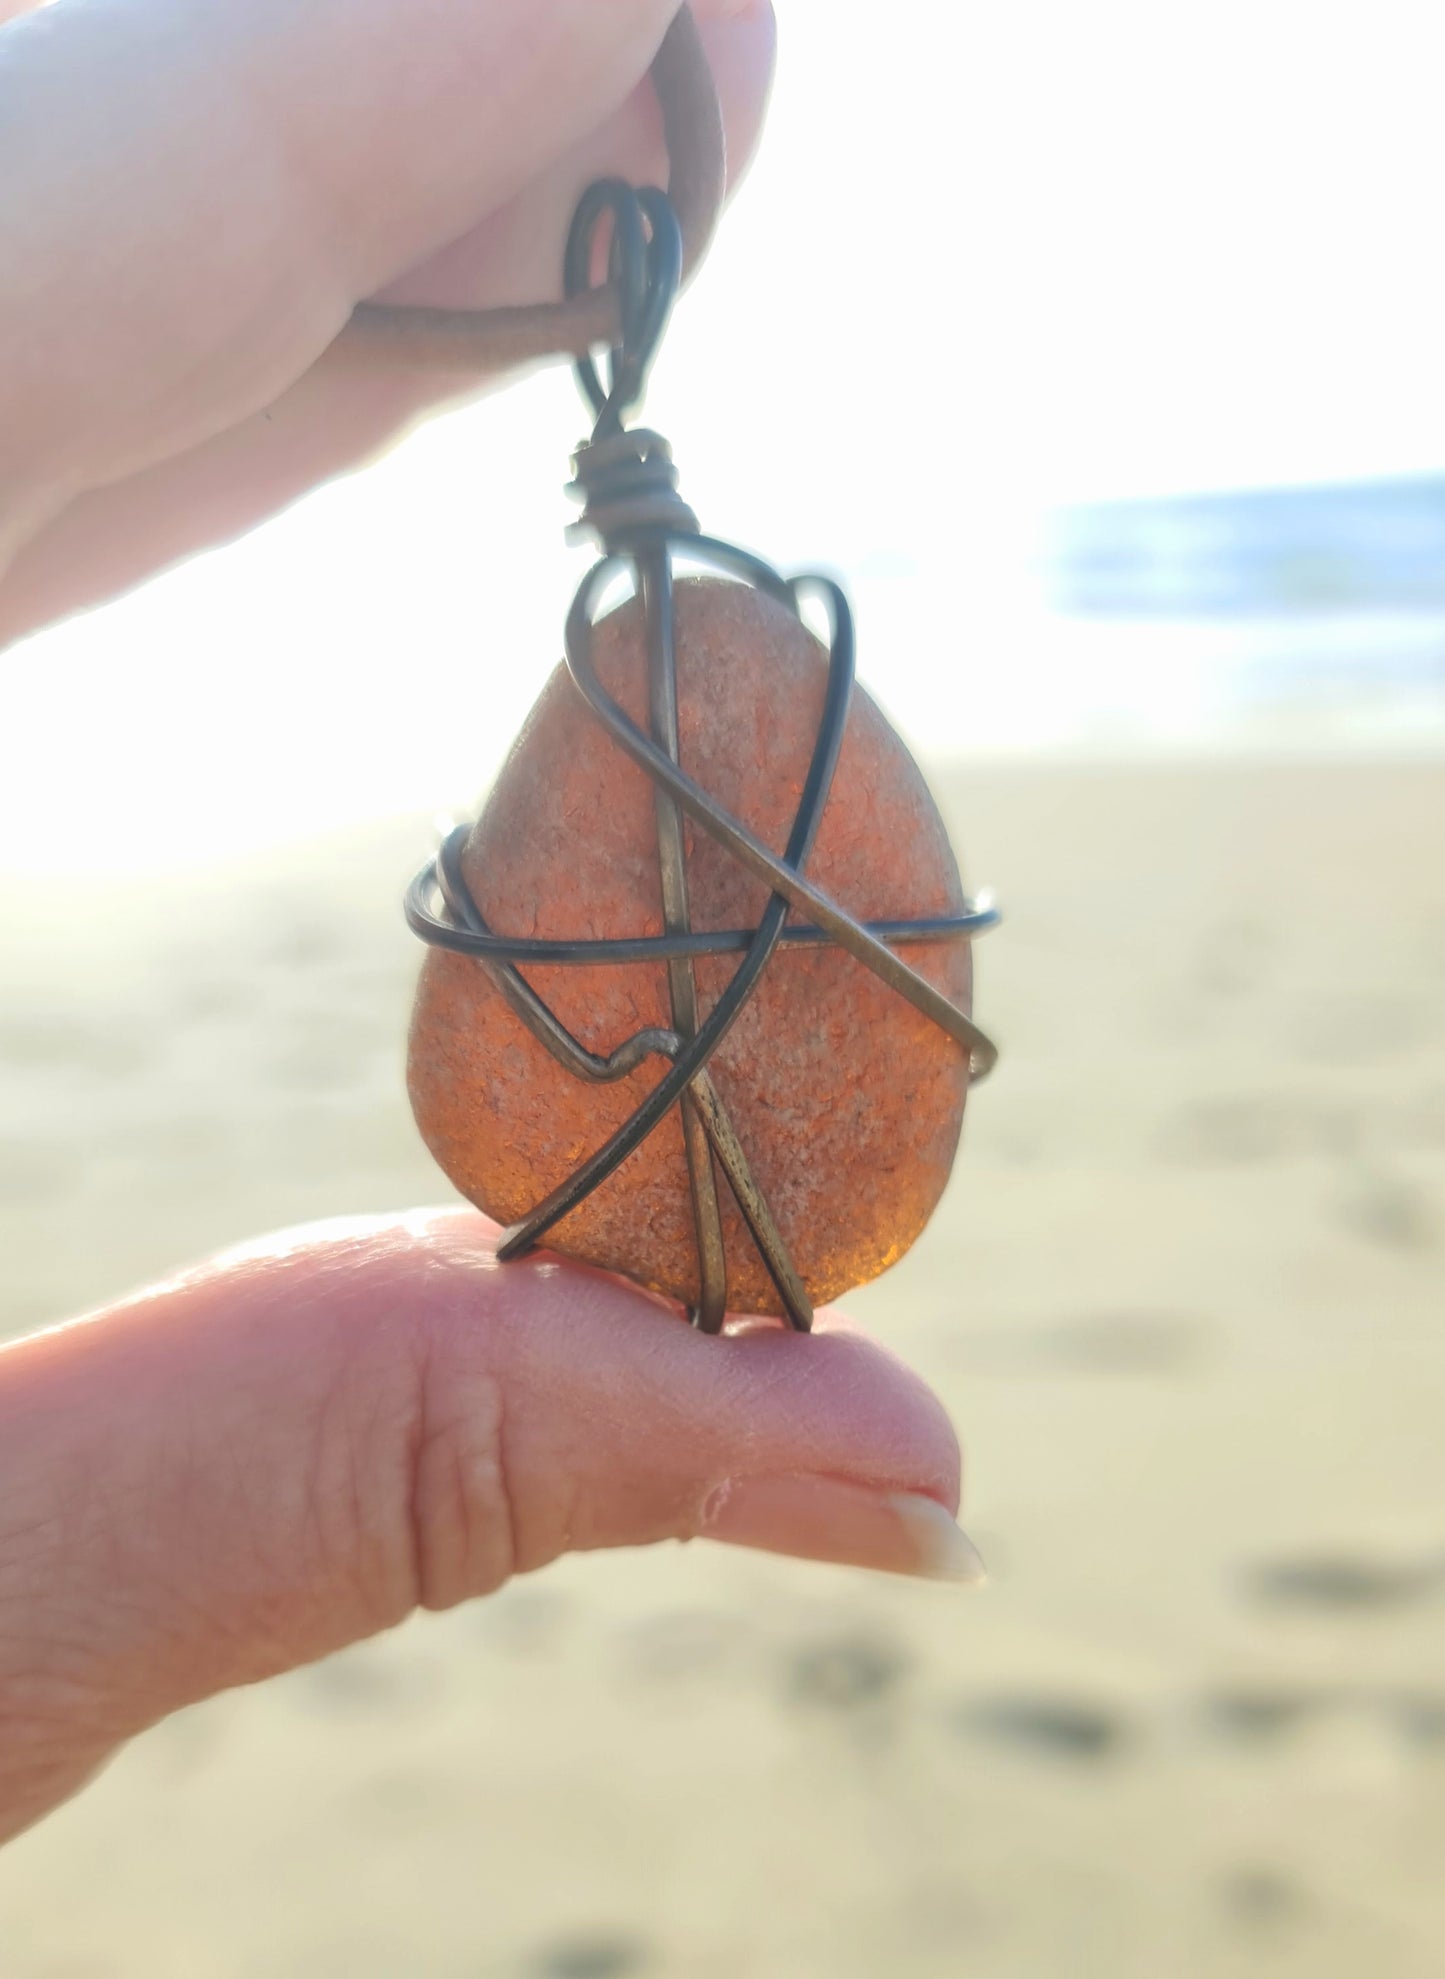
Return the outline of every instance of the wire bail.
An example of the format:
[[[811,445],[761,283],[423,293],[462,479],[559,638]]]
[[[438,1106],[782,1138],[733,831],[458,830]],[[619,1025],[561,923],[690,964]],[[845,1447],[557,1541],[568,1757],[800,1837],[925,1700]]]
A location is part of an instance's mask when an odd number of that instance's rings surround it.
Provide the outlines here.
[[[619,298],[620,337],[610,350],[605,388],[590,352],[577,358],[573,371],[596,416],[593,442],[620,431],[624,415],[642,399],[647,372],[669,318],[682,276],[683,246],[680,224],[667,195],[657,187],[635,188],[620,179],[608,178],[595,183],[584,193],[572,220],[564,256],[564,285],[569,298],[589,289],[598,225],[606,214],[611,214],[612,229],[608,252],[608,280]]]

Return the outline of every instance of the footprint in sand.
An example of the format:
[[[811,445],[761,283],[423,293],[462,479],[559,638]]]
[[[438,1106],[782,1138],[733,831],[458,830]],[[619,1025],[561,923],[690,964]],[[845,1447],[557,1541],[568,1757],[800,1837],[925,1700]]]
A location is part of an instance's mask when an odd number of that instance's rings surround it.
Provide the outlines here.
[[[789,1691],[799,1701],[843,1713],[864,1709],[892,1698],[909,1672],[912,1660],[901,1642],[879,1633],[860,1633],[822,1639],[795,1652],[789,1668]]]
[[[308,1714],[314,1711],[369,1718],[392,1718],[403,1714],[414,1717],[427,1716],[448,1688],[445,1668],[414,1653],[407,1644],[358,1644],[286,1679],[304,1703],[302,1707]]]
[[[1347,1106],[1299,1095],[1262,1093],[1225,1096],[1180,1107],[1164,1121],[1157,1136],[1156,1149],[1161,1158],[1185,1166],[1248,1165],[1301,1157],[1338,1158],[1352,1154],[1360,1144],[1361,1124],[1357,1113]]]
[[[1337,1697],[1286,1685],[1240,1685],[1217,1688],[1199,1700],[1198,1714],[1207,1733],[1221,1741],[1258,1746],[1270,1744],[1303,1727],[1340,1702]]]
[[[746,1622],[721,1611],[681,1610],[642,1616],[624,1631],[619,1646],[628,1674],[647,1682],[685,1680],[701,1676],[714,1676],[738,1650],[747,1632]]]
[[[529,1979],[631,1979],[657,1968],[650,1949],[641,1938],[618,1934],[599,1933],[580,1936],[542,1950],[523,1968]]]
[[[1345,1613],[1392,1609],[1418,1604],[1437,1595],[1445,1585],[1445,1558],[1435,1555],[1395,1561],[1384,1556],[1339,1553],[1287,1557],[1248,1566],[1241,1577],[1248,1596],[1268,1606]]]
[[[1123,1312],[1090,1315],[1042,1331],[1036,1336],[1039,1349],[1052,1360],[1083,1372],[1110,1374],[1170,1374],[1188,1368],[1198,1361],[1204,1349],[1206,1328],[1199,1321],[1185,1316]]]
[[[499,1651],[529,1660],[552,1653],[560,1647],[576,1623],[576,1603],[564,1592],[557,1589],[514,1582],[499,1595],[465,1613],[464,1626],[471,1626]]]
[[[1196,1711],[1208,1737],[1238,1745],[1268,1747],[1332,1713],[1355,1712],[1365,1714],[1416,1753],[1445,1756],[1445,1691],[1323,1691],[1284,1683],[1222,1686],[1201,1696]]]
[[[33,1013],[0,1016],[0,1062],[14,1063],[31,1070],[71,1072],[98,1079],[131,1077],[151,1063],[152,1053],[142,1034],[128,1035],[118,1020],[105,1027],[93,1026],[82,1019]]]
[[[1381,1700],[1383,1709],[1406,1744],[1416,1751],[1445,1756],[1445,1692],[1402,1692]]]
[[[1227,1873],[1219,1882],[1216,1893],[1218,1904],[1231,1924],[1250,1935],[1274,1935],[1303,1922],[1310,1908],[1307,1892],[1287,1873],[1267,1865],[1245,1865]]]
[[[1107,1704],[1060,1696],[1021,1693],[964,1700],[949,1713],[954,1729],[964,1735],[1071,1762],[1100,1762],[1118,1757],[1133,1740],[1135,1728],[1118,1710]]]
[[[1433,1201],[1422,1189],[1406,1181],[1385,1176],[1371,1175],[1359,1178],[1334,1206],[1331,1221],[1338,1221],[1369,1242],[1397,1251],[1420,1251],[1434,1248],[1438,1221]]]
[[[1093,1376],[1164,1377],[1191,1372],[1208,1354],[1210,1343],[1208,1322],[1186,1314],[1118,1311],[1088,1314],[1030,1327],[1015,1325],[961,1331],[954,1325],[938,1327],[938,1353],[969,1373],[1035,1376],[1043,1363],[1050,1374]]]

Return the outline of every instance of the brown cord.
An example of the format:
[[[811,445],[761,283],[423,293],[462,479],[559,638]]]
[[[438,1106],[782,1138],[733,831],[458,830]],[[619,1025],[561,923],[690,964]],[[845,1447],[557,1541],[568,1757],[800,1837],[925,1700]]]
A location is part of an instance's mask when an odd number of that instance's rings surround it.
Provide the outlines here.
[[[617,300],[611,287],[603,286],[561,301],[475,311],[368,304],[357,306],[341,338],[354,349],[365,347],[403,362],[457,371],[496,372],[548,356],[579,355],[598,345],[616,343],[620,330]],[[661,109],[670,170],[668,192],[682,229],[685,273],[692,270],[705,252],[722,205],[726,174],[725,143],[720,104],[691,7],[683,5],[669,26],[652,65],[651,76]]]

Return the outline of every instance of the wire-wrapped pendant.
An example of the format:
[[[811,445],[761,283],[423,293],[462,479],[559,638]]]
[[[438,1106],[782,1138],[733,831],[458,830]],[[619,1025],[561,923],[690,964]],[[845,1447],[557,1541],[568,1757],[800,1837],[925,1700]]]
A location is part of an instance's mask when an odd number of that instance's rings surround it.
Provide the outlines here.
[[[805,1331],[815,1304],[879,1274],[918,1237],[949,1176],[969,1084],[991,1068],[994,1048],[970,1020],[970,939],[995,921],[990,904],[966,900],[940,816],[900,738],[853,680],[853,625],[844,594],[826,578],[785,579],[755,556],[700,533],[660,435],[624,428],[676,292],[682,253],[667,197],[607,181],[583,197],[567,248],[568,293],[586,285],[598,220],[612,214],[611,276],[622,302],[622,333],[606,388],[587,357],[577,367],[598,423],[574,461],[582,524],[605,552],[583,581],[566,625],[566,661],[545,688],[474,827],[454,831],[408,893],[409,922],[434,948],[423,969],[410,1041],[409,1090],[421,1134],[456,1187],[506,1226],[504,1259],[543,1243],[677,1297],[698,1327],[716,1332],[727,1309],[780,1314]],[[632,596],[602,617],[608,591],[628,576]],[[813,604],[826,622],[826,645],[803,622]]]

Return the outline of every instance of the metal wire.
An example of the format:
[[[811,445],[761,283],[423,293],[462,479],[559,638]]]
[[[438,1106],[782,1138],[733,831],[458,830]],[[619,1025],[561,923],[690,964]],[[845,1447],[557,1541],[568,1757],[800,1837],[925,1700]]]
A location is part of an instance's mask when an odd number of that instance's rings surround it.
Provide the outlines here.
[[[720,1331],[727,1304],[726,1264],[715,1168],[722,1171],[794,1328],[806,1332],[813,1320],[810,1300],[707,1068],[779,947],[837,943],[935,1022],[968,1053],[972,1081],[986,1077],[998,1054],[982,1030],[894,951],[898,943],[973,939],[1000,918],[988,896],[966,903],[962,915],[861,924],[806,878],[805,867],[824,811],[847,722],[854,671],[853,620],[842,589],[824,577],[785,578],[753,554],[702,533],[679,494],[669,446],[657,433],[621,425],[638,398],[680,280],[682,257],[676,221],[665,194],[607,179],[587,190],[566,244],[565,277],[569,295],[588,285],[597,225],[610,214],[609,279],[619,297],[622,329],[603,380],[590,356],[577,361],[578,382],[597,416],[593,437],[575,456],[572,493],[585,503],[579,530],[599,540],[604,553],[583,580],[567,619],[564,648],[571,676],[614,742],[653,779],[664,919],[661,935],[573,941],[503,936],[487,926],[467,887],[461,862],[469,828],[458,826],[411,884],[404,903],[408,924],[427,943],[477,959],[520,1020],[576,1078],[595,1083],[615,1082],[655,1055],[669,1067],[625,1124],[505,1234],[497,1255],[504,1260],[526,1254],[627,1159],[676,1104],[681,1112],[699,1264],[699,1298],[688,1314],[700,1331]],[[799,615],[810,594],[822,605],[829,624],[827,684],[818,735],[785,850],[778,856],[716,802],[679,764],[672,577],[678,557],[759,589]],[[641,1029],[604,1058],[583,1046],[523,977],[519,964],[592,965],[633,962],[667,965],[672,1024]],[[690,818],[771,889],[757,928],[700,932],[690,928],[683,818]],[[602,684],[593,662],[592,633],[604,593],[620,573],[631,571],[647,632],[649,728],[634,723]],[[691,965],[697,956],[740,953],[738,968],[706,1017],[701,1017]]]

